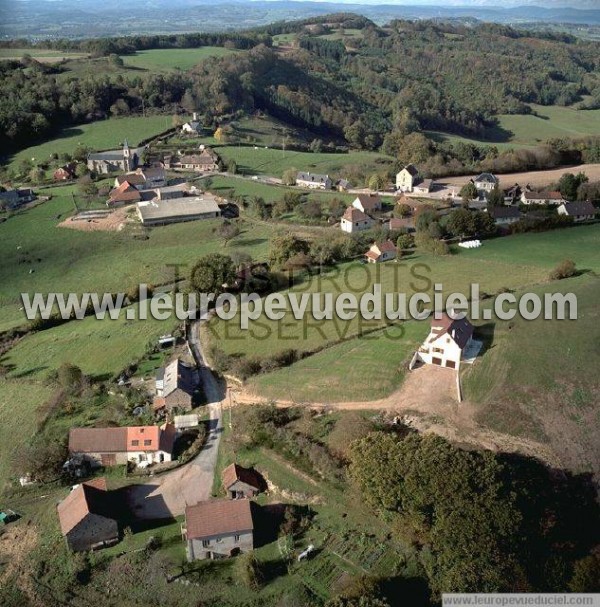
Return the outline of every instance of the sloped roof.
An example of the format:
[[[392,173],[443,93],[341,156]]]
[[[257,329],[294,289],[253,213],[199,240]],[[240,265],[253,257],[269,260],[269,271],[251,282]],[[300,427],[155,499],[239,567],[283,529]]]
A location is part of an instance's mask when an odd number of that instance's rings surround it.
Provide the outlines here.
[[[252,531],[254,527],[251,510],[251,502],[247,500],[213,500],[199,503],[193,506],[188,506],[185,511],[187,535],[187,539],[197,539],[239,532]]]
[[[489,209],[489,215],[495,219],[510,218],[520,218],[520,212],[519,208],[515,207],[505,206],[499,207],[493,207]]]
[[[564,206],[566,211],[569,216],[580,216],[595,215],[597,211],[593,204],[589,201],[584,201],[580,202],[565,203]]]
[[[368,220],[370,218],[362,211],[350,205],[345,211],[343,215],[343,218],[351,222],[355,222]]]
[[[416,176],[420,173],[414,164],[407,164],[403,169],[410,173],[414,178]]]
[[[127,201],[136,202],[140,200],[141,198],[139,191],[127,180],[117,187],[110,192],[110,201]]]
[[[240,481],[257,489],[260,489],[260,480],[257,474],[254,470],[242,467],[234,463],[224,469],[222,473],[222,478],[223,486],[227,489],[235,483],[235,482]]]
[[[381,207],[381,199],[379,195],[371,194],[358,194],[356,200],[360,201],[362,206],[366,211],[373,210],[377,209]]]
[[[111,518],[111,508],[105,478],[99,478],[82,483],[72,491],[63,501],[58,504],[57,508],[62,535],[66,535],[89,514],[95,514]]]
[[[191,369],[185,365],[177,358],[164,367],[164,380],[163,395],[166,397],[178,388],[189,394],[193,394],[193,383]]]
[[[69,435],[69,453],[119,453],[135,451],[158,451],[161,447],[161,429],[157,426],[132,426],[128,427],[96,428],[71,428]],[[135,446],[132,441],[139,441]],[[168,448],[163,450],[170,451]]]
[[[431,332],[432,336],[429,341],[433,341],[442,335],[447,334],[451,337],[460,348],[463,349],[471,337],[474,329],[472,324],[466,318],[458,319],[454,319],[444,312],[439,320],[432,316],[431,325]]]
[[[323,174],[318,174],[307,172],[297,172],[297,180],[306,181],[316,183],[326,183],[326,181],[330,179],[329,175]]]
[[[142,174],[136,172],[134,173],[129,173],[115,177],[120,186],[121,185],[126,182],[132,185],[141,185],[145,184],[146,180]]]
[[[479,182],[497,184],[498,180],[493,174],[489,173],[481,173],[481,174],[477,176],[474,180],[474,182]]]
[[[562,194],[558,191],[533,191],[529,192],[525,192],[524,195],[525,198],[531,200],[563,200]]]

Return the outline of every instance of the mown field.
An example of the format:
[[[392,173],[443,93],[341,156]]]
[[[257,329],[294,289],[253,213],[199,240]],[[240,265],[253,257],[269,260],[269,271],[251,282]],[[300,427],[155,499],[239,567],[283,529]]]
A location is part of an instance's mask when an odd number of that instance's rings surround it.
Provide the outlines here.
[[[0,265],[0,331],[24,323],[24,317],[20,310],[20,292],[111,292],[130,289],[141,282],[155,284],[164,283],[173,279],[173,270],[166,266],[171,263],[191,264],[200,257],[223,247],[213,231],[220,222],[216,220],[176,224],[153,229],[146,233],[147,239],[141,239],[127,230],[120,232],[81,232],[56,226],[74,212],[69,187],[46,190],[54,195],[52,200],[27,211],[19,213],[0,225],[0,254],[4,262]],[[227,246],[229,250],[240,249],[246,251],[256,258],[265,258],[268,248],[268,241],[273,229],[267,224],[254,225],[244,224],[242,233]]]
[[[221,57],[229,55],[235,52],[234,50],[223,48],[225,47],[201,47],[197,48],[167,49],[158,49],[138,51],[133,55],[122,55],[126,69],[130,67],[147,70],[154,72],[171,71],[175,69],[184,71],[190,69],[200,62],[211,57]]]
[[[11,159],[11,166],[15,166],[22,159],[33,159],[37,162],[48,160],[53,153],[73,153],[79,145],[85,146],[98,150],[119,148],[126,138],[131,146],[137,145],[141,141],[167,130],[171,127],[171,116],[150,116],[144,117],[138,116],[136,117],[114,118],[62,129],[55,138],[40,144],[26,148],[15,154]]]
[[[435,140],[453,143],[463,142],[478,145],[494,145],[501,149],[528,147],[539,145],[552,138],[561,138],[568,137],[575,138],[596,135],[600,135],[600,110],[579,110],[572,107],[552,106],[543,106],[532,104],[533,114],[525,115],[498,115],[499,128],[490,130],[487,139],[476,139],[438,132],[428,132]],[[508,138],[504,137],[506,132],[511,134]]]

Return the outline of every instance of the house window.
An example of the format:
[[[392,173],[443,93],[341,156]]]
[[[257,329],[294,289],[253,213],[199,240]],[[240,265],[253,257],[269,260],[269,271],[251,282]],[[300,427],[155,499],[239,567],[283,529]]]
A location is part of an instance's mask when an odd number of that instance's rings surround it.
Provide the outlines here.
[[[434,346],[433,351],[433,352],[438,353],[442,353],[445,351],[441,348],[435,348]]]
[[[205,548],[209,546],[210,546],[210,540],[202,540],[202,546]]]
[[[235,544],[236,542],[237,544],[240,540],[240,536],[236,534],[234,537]]]
[[[145,439],[144,442],[144,446],[150,446],[152,444],[152,440],[149,439]]]
[[[139,446],[139,440],[132,440],[131,443],[132,446]]]

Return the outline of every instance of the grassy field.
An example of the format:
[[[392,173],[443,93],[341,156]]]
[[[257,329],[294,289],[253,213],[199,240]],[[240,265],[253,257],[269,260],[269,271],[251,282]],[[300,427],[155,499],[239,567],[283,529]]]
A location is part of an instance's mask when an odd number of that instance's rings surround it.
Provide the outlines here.
[[[21,292],[114,292],[120,289],[127,290],[142,281],[154,284],[167,282],[173,278],[173,270],[166,266],[170,263],[191,264],[201,256],[222,248],[222,244],[212,233],[219,221],[201,221],[170,225],[150,230],[147,240],[139,240],[126,232],[82,232],[55,226],[74,212],[68,187],[46,191],[54,193],[54,198],[48,202],[14,216],[0,225],[0,254],[4,262],[0,265],[0,331],[24,323],[23,315],[19,312]],[[242,234],[228,244],[227,250],[242,249],[257,258],[264,258],[268,249],[268,241],[273,229],[267,224],[255,225],[244,225]]]
[[[171,127],[171,116],[166,116],[135,117],[115,118],[62,129],[54,139],[22,150],[11,158],[12,165],[23,159],[35,159],[35,163],[48,160],[53,153],[73,153],[79,144],[97,150],[119,148],[126,138],[131,146],[136,145],[141,141],[166,130]]]
[[[428,324],[411,321],[390,328],[383,333],[377,332],[332,346],[289,367],[255,377],[248,382],[248,389],[266,398],[290,400],[296,402],[310,402],[367,401],[386,397],[402,383],[408,361],[428,332]],[[299,376],[303,381],[296,381]]]
[[[122,55],[126,69],[130,67],[156,72],[178,70],[189,70],[201,61],[211,57],[221,57],[229,55],[236,51],[220,47],[208,47],[175,49],[159,49],[138,51],[133,55]]]
[[[65,59],[86,57],[85,53],[80,53],[56,50],[35,48],[0,48],[0,60],[17,59],[21,59],[24,55],[28,55],[40,62],[47,63],[55,63]]]
[[[51,396],[53,390],[41,382],[23,378],[18,380],[3,378],[0,381],[0,489],[8,478],[11,467],[11,453],[15,446],[22,444],[33,436],[38,418],[37,410],[40,405]]]
[[[486,139],[475,139],[437,132],[428,132],[435,140],[453,143],[462,142],[480,145],[495,145],[500,149],[527,147],[536,146],[552,138],[570,137],[575,138],[596,135],[600,135],[600,110],[578,110],[571,107],[553,106],[543,106],[532,104],[533,115],[499,115],[499,129],[491,129]],[[503,133],[507,132],[511,134],[507,139]]]
[[[497,321],[487,324],[485,330],[492,345],[475,365],[465,371],[463,381],[466,398],[476,404],[476,418],[479,423],[499,432],[538,440],[550,445],[559,456],[563,465],[578,472],[600,472],[597,455],[600,451],[600,441],[597,430],[600,420],[598,368],[600,364],[598,345],[598,299],[600,295],[600,278],[592,275],[585,275],[556,283],[534,291],[571,292],[577,296],[577,321],[542,320],[526,321],[520,318],[509,321]]]

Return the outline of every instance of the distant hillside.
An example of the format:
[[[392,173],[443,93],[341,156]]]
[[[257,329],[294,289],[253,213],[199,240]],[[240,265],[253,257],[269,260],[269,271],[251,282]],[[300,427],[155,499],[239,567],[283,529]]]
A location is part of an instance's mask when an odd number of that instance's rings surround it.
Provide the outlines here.
[[[341,11],[351,11],[365,16],[380,24],[393,19],[446,19],[477,20],[512,24],[529,23],[567,23],[587,25],[600,24],[600,11],[595,0],[582,0],[573,7],[574,3],[556,2],[531,2],[516,0],[510,3],[501,3],[496,0],[475,3],[461,0],[455,2],[423,5],[416,0],[413,5],[384,4],[348,2],[271,1],[259,0],[248,2],[225,0],[174,0],[167,3],[158,3],[146,0],[128,6],[116,0],[99,3],[88,0],[23,0],[0,6],[1,39],[27,37],[34,39],[81,38],[159,33],[208,32],[248,28],[283,20],[299,19]]]

